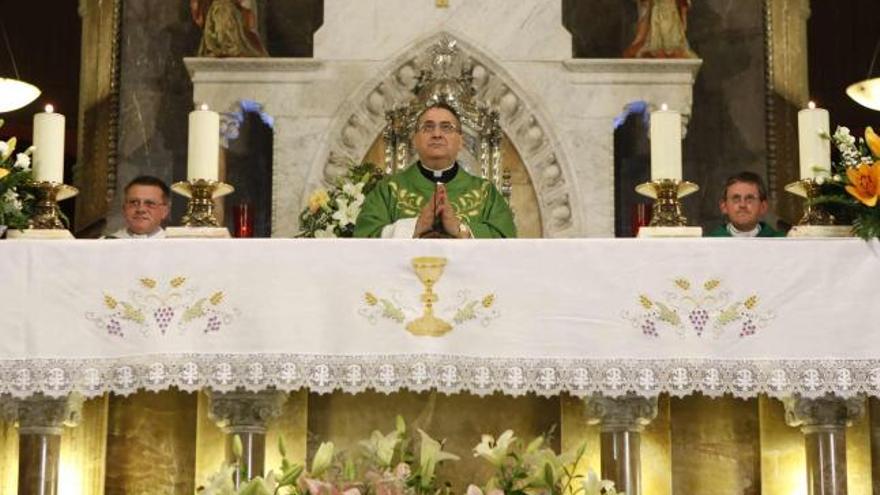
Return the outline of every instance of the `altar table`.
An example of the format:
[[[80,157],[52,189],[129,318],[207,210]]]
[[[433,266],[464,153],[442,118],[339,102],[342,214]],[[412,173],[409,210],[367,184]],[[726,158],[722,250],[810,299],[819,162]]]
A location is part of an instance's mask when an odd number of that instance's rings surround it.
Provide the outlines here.
[[[53,397],[78,392],[86,396],[163,389],[263,390],[359,391],[436,390],[447,392],[592,395],[731,394],[739,397],[804,395],[880,395],[880,243],[851,239],[599,239],[443,241],[306,239],[182,240],[14,241],[0,242],[0,393],[22,398],[40,392]],[[446,263],[434,287],[433,314],[452,328],[440,336],[416,335],[407,326],[424,313],[423,285],[411,263],[416,257],[441,257]]]

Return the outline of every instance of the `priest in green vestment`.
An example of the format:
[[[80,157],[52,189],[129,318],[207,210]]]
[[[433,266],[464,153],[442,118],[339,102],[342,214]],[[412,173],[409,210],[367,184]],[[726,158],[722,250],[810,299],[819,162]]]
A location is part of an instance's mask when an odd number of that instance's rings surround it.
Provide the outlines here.
[[[729,178],[726,182],[722,198],[719,203],[720,210],[727,218],[727,223],[706,234],[707,237],[784,237],[784,233],[777,231],[761,220],[769,208],[766,188],[760,176],[751,172],[742,172]]]
[[[435,237],[462,238],[511,238],[517,235],[511,211],[505,199],[490,181],[468,174],[455,160],[462,145],[462,134],[460,120],[454,109],[443,102],[428,107],[419,117],[413,143],[420,160],[406,169],[381,180],[367,196],[356,221],[354,237],[407,237],[412,238]]]

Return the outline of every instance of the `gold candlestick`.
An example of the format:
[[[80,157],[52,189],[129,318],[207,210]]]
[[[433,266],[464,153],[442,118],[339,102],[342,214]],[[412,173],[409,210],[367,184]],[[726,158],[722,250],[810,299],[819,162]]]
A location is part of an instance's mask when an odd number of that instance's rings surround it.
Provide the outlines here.
[[[234,189],[231,185],[216,181],[203,179],[196,179],[177,183],[172,186],[173,191],[189,199],[187,210],[181,220],[181,224],[186,227],[219,227],[220,224],[214,214],[214,199],[230,194]]]
[[[820,194],[820,190],[821,184],[814,178],[807,178],[791,183],[784,187],[786,191],[801,197],[805,198],[804,205],[804,214],[797,224],[801,226],[829,226],[834,224],[834,217],[826,211],[819,205],[814,205],[813,202]]]
[[[424,312],[422,316],[410,322],[406,326],[407,330],[415,335],[424,336],[441,336],[451,330],[452,326],[443,320],[434,316],[433,311],[433,305],[438,299],[437,295],[433,293],[432,288],[442,275],[447,259],[440,257],[417,257],[412,260],[413,267],[417,275],[425,287],[425,291],[420,298],[424,304]]]
[[[699,190],[697,185],[687,181],[682,181],[675,179],[658,179],[638,185],[635,190],[640,194],[655,199],[652,217],[649,227],[682,227],[687,225],[687,220],[681,211],[681,203],[680,199]]]
[[[33,214],[28,222],[28,229],[55,230],[67,230],[61,219],[61,214],[58,206],[58,202],[78,195],[78,190],[71,186],[55,182],[44,181],[34,183],[36,190],[37,200]]]

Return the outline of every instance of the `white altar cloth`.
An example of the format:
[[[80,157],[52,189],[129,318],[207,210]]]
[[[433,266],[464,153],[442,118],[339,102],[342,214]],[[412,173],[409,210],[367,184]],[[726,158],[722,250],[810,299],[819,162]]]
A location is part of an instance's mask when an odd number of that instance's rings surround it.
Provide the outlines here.
[[[252,240],[36,241],[0,242],[0,393],[21,397],[40,392],[55,396],[75,391],[90,397],[108,391],[125,394],[141,389],[292,389],[361,391],[368,388],[384,391],[437,389],[444,392],[569,394],[718,394],[784,396],[794,393],[880,396],[880,243],[849,239],[808,240],[800,239],[608,239],[464,241],[256,239]],[[422,285],[411,265],[412,257],[443,256],[448,262],[436,286],[435,315],[453,325],[451,332],[439,337],[416,336],[405,325],[422,313]]]

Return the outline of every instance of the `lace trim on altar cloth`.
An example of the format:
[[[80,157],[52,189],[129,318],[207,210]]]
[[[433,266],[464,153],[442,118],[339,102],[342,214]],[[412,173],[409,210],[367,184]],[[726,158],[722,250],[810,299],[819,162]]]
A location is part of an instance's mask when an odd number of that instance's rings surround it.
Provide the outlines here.
[[[457,356],[329,356],[274,354],[199,354],[145,356],[114,359],[53,360],[49,359],[10,360],[0,362],[0,394],[24,397],[37,393],[60,397],[74,391],[90,398],[108,392],[125,395],[141,390],[157,391],[174,387],[187,391],[209,388],[220,392],[240,388],[255,391],[271,388],[286,391],[308,389],[321,394],[337,390],[355,394],[370,389],[388,393],[403,390],[422,391],[434,389],[444,393],[468,392],[483,395],[499,392],[514,396],[532,393],[543,396],[552,396],[564,392],[581,397],[598,393],[613,397],[629,393],[650,397],[665,392],[677,397],[698,393],[710,396],[729,394],[746,399],[764,393],[775,398],[799,394],[809,398],[831,393],[844,398],[862,394],[880,398],[880,360],[607,360],[470,358]]]

